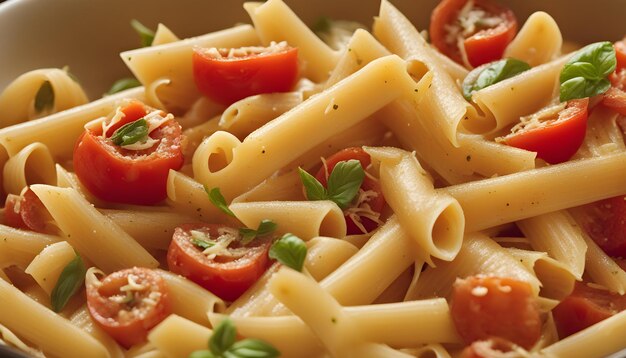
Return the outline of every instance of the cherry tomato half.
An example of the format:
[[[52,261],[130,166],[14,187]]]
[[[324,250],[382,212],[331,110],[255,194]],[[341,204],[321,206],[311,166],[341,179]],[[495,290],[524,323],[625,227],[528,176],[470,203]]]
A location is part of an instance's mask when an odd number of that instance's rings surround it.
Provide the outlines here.
[[[587,215],[583,217],[584,221],[580,223],[582,227],[587,233],[603,250],[608,255],[614,257],[626,257],[626,196],[617,196],[585,205],[584,209]]]
[[[484,340],[494,337],[499,337],[514,343],[526,349],[530,348],[539,340],[541,333],[541,322],[538,307],[533,295],[531,287],[528,283],[509,278],[487,277],[474,276],[462,280],[458,279],[454,286],[450,310],[457,332],[468,345],[477,340]]]
[[[609,317],[626,309],[626,297],[616,294],[604,289],[590,287],[585,283],[577,282],[573,291],[570,295],[560,302],[553,310],[553,315],[559,336],[561,339],[578,332]]]
[[[282,43],[263,48],[253,47],[246,47],[238,49],[195,48],[192,57],[194,79],[197,87],[202,94],[222,104],[229,105],[243,98],[262,93],[285,92],[291,90],[296,82],[298,75],[298,60],[297,49]]]
[[[102,130],[95,130],[87,129],[78,139],[74,149],[73,163],[76,174],[83,185],[95,196],[106,201],[131,204],[148,205],[155,204],[165,199],[167,178],[170,169],[179,170],[184,162],[181,144],[182,138],[182,131],[180,126],[175,120],[169,120],[150,133],[149,138],[159,141],[148,149],[136,150],[126,149],[113,143],[110,137],[117,128],[141,118],[147,114],[147,109],[142,103],[132,102],[121,110],[126,114],[120,122],[107,129],[106,135],[102,135]]]
[[[171,300],[168,287],[163,278],[155,271],[145,268],[134,267],[112,273],[104,278],[99,285],[87,285],[87,303],[89,311],[94,320],[100,327],[125,348],[144,342],[150,329],[157,325],[171,313]]]
[[[385,205],[385,201],[381,187],[378,181],[366,175],[360,189],[360,194],[369,192],[371,195],[363,197],[364,199],[344,211],[346,222],[348,235],[362,234],[375,230],[379,225],[377,222],[365,216],[359,215],[359,208],[368,209],[380,215]],[[370,156],[360,147],[350,147],[342,150],[329,157],[324,161],[325,165],[320,168],[315,176],[318,181],[326,187],[329,174],[331,173],[337,163],[354,159],[359,160],[364,170],[370,165],[371,161]],[[366,232],[364,232],[354,220],[358,220]]]
[[[270,240],[256,239],[247,245],[242,246],[238,237],[238,230],[223,225],[207,224],[188,224],[176,228],[167,253],[167,260],[170,271],[180,274],[210,291],[225,300],[233,301],[243,294],[265,271],[269,265],[268,251],[271,244]],[[193,242],[199,239],[195,236],[200,236],[202,240],[207,241],[211,240],[226,247],[225,249],[213,255],[203,253],[205,249]],[[221,244],[222,240],[228,240],[230,235],[234,240]]]
[[[6,197],[4,216],[4,224],[16,228],[29,230],[44,233],[48,232],[46,223],[51,217],[44,205],[34,192],[29,188],[23,192],[21,196],[10,194]]]
[[[442,0],[432,13],[429,33],[433,44],[441,52],[460,64],[464,64],[460,47],[461,45],[470,65],[476,67],[502,58],[507,45],[513,40],[517,31],[517,19],[510,9],[497,5],[487,0],[475,0],[472,4],[468,4],[468,0]]]
[[[537,157],[542,159],[551,164],[557,164],[568,160],[574,155],[583,142],[586,133],[588,112],[587,108],[589,102],[588,98],[567,101],[565,108],[556,113],[551,108],[560,109],[559,105],[540,111],[535,115],[529,116],[530,120],[515,127],[512,133],[502,138],[502,142],[511,146],[531,151],[537,152]]]

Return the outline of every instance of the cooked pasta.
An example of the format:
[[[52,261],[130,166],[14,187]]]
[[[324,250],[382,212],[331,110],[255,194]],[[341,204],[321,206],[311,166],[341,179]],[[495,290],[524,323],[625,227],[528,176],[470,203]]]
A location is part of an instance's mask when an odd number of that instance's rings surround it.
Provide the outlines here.
[[[185,40],[161,23],[155,33],[134,22],[147,46],[119,54],[142,86],[90,102],[66,69],[40,69],[22,75],[0,93],[0,161],[6,203],[0,213],[0,344],[43,357],[237,357],[241,355],[271,357],[527,357],[602,357],[626,347],[618,334],[626,324],[626,225],[626,99],[626,42],[591,44],[572,54],[565,52],[560,27],[550,13],[534,12],[519,29],[512,10],[482,1],[442,1],[434,11],[430,28],[424,33],[387,0],[383,0],[370,32],[360,25],[327,19],[315,31],[283,0],[244,3],[251,22]],[[592,315],[573,315],[572,299],[586,310],[596,309]],[[476,52],[476,37],[489,45]],[[491,37],[500,32],[506,43]]]

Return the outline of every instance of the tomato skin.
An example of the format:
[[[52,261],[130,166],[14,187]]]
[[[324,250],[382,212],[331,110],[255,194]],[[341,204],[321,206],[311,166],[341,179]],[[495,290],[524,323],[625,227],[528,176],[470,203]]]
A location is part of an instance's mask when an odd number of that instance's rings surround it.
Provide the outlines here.
[[[584,221],[580,223],[582,227],[600,248],[608,255],[612,257],[626,257],[626,196],[617,196],[592,203],[584,206],[585,214]]]
[[[322,166],[315,175],[316,179],[324,186],[327,187],[327,173],[330,174],[337,163],[354,159],[359,160],[364,169],[370,165],[371,159],[369,155],[364,151],[362,147],[351,147],[342,150],[329,157],[325,160],[326,168]],[[361,186],[364,191],[370,190],[377,193],[376,197],[367,202],[373,211],[381,213],[386,203],[383,194],[382,189],[379,182],[366,175]],[[351,217],[345,215],[347,230],[348,235],[364,234],[355,223]],[[365,217],[361,217],[361,223],[368,233],[374,230],[380,225],[370,219]]]
[[[20,196],[10,194],[7,196],[5,204],[4,221],[5,225],[20,229],[30,230],[42,233],[46,233],[46,222],[50,215],[41,201],[33,191],[29,188]]]
[[[495,4],[487,0],[476,0],[475,5],[491,15],[501,17],[504,21],[495,27],[480,30],[464,39],[463,44],[469,64],[474,67],[501,59],[506,48],[516,35],[518,27],[516,17],[511,10]],[[448,31],[445,27],[456,22],[460,11],[466,4],[468,0],[442,0],[432,12],[429,32],[433,45],[443,53],[458,63],[463,64],[462,56],[457,43],[450,44],[446,40]]]
[[[575,288],[571,294],[559,303],[553,310],[553,315],[559,336],[561,339],[578,332],[618,313],[626,308],[626,297],[620,295],[603,289],[593,288],[584,283],[576,282]]]
[[[259,54],[246,55],[234,58],[216,58],[206,54],[206,49],[196,48],[193,53],[192,61],[194,80],[199,91],[207,97],[225,105],[229,105],[241,99],[254,95],[263,93],[286,92],[292,89],[296,82],[299,70],[298,65],[298,49],[290,47],[282,51]]]
[[[560,112],[558,120],[548,123],[543,126],[527,130],[522,129],[518,132],[510,134],[502,139],[504,143],[511,146],[531,151],[537,152],[537,157],[542,159],[551,164],[555,164],[564,162],[568,160],[575,154],[582,143],[586,133],[588,113],[588,108],[589,98],[568,101],[566,108]]]
[[[452,317],[457,331],[466,343],[470,344],[475,341],[488,339],[495,336],[512,342],[526,349],[530,348],[537,342],[541,335],[541,322],[537,305],[533,295],[531,287],[528,283],[509,278],[473,276],[463,280],[459,280],[454,284],[452,300],[450,308]]]
[[[87,285],[87,303],[90,314],[98,325],[121,345],[127,349],[132,346],[146,341],[149,330],[166,318],[171,312],[171,299],[169,295],[169,289],[164,279],[155,271],[145,268],[134,267],[112,273],[103,279],[100,286],[92,285]],[[138,284],[144,284],[149,285],[149,292],[156,292],[160,294],[154,306],[145,306],[138,302],[141,316],[133,315],[129,318],[123,318],[118,313],[123,309],[128,309],[127,304],[114,302],[109,297],[121,294],[120,288],[128,283],[128,276],[132,274],[139,278]],[[148,296],[144,294],[140,300]]]
[[[255,239],[252,243],[248,244],[249,250],[244,256],[229,262],[218,262],[219,256],[215,259],[210,259],[202,253],[203,249],[196,247],[191,241],[191,229],[207,233],[212,237],[218,237],[218,229],[224,225],[208,224],[187,224],[176,228],[167,253],[167,260],[170,271],[181,275],[210,291],[224,300],[233,301],[243,294],[265,271],[269,265],[269,259],[268,254],[271,243],[269,240]]]
[[[75,172],[83,185],[94,195],[100,199],[111,202],[144,205],[153,205],[165,199],[167,195],[166,190],[167,179],[170,169],[179,170],[184,162],[181,144],[182,138],[182,129],[177,122],[170,120],[151,133],[150,137],[161,140],[151,148],[139,151],[126,150],[116,145],[108,138],[104,138],[96,132],[87,129],[78,139],[75,146],[73,159]]]

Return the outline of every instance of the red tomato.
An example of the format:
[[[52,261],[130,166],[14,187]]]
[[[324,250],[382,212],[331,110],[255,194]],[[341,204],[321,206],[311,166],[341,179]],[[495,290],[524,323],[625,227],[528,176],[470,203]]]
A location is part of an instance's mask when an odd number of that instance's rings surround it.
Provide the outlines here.
[[[271,244],[269,240],[256,239],[247,245],[242,247],[238,238],[226,245],[229,255],[218,254],[213,259],[203,253],[204,249],[193,243],[194,237],[192,231],[196,231],[207,236],[206,240],[219,240],[220,235],[234,230],[234,235],[238,235],[236,230],[223,225],[209,224],[188,224],[176,228],[167,253],[167,260],[170,271],[181,275],[200,285],[225,300],[233,301],[243,294],[265,271],[269,264],[268,250]]]
[[[620,41],[614,42],[614,46],[616,53],[617,65],[616,72],[618,72],[623,69],[626,69],[626,37]]]
[[[553,315],[558,332],[561,339],[578,332],[618,313],[626,308],[626,297],[603,289],[593,288],[584,283],[577,282],[572,293],[557,305],[553,310]]]
[[[542,159],[551,164],[557,164],[568,160],[574,155],[582,143],[586,132],[588,112],[587,108],[589,102],[588,98],[567,101],[565,109],[558,111],[558,117],[554,118],[557,114],[550,111],[550,108],[537,113],[547,113],[549,118],[543,118],[539,115],[537,119],[541,125],[535,125],[534,120],[529,123],[534,125],[530,128],[528,124],[524,124],[517,129],[515,127],[512,133],[502,138],[503,143],[511,146],[531,151],[537,152],[537,157]],[[559,108],[558,105],[553,108]]]
[[[608,91],[604,93],[602,102],[605,106],[610,108],[622,115],[626,115],[626,68],[618,68],[609,78],[611,82],[612,86]],[[623,46],[626,47],[626,44]]]
[[[36,194],[29,188],[20,196],[9,193],[6,199],[4,215],[4,221],[5,225],[20,229],[24,229],[42,233],[46,233],[46,222],[51,218],[46,208]]]
[[[326,186],[328,177],[337,163],[354,159],[359,160],[364,169],[370,165],[371,161],[370,156],[360,147],[352,147],[341,150],[325,160],[325,165],[320,168],[315,177],[322,185]],[[385,200],[379,182],[366,175],[361,186],[361,190],[365,192],[370,191],[374,193],[374,196],[357,204],[353,207],[363,207],[367,204],[371,210],[377,213],[381,213],[385,205]],[[364,233],[355,222],[354,215],[349,215],[350,207],[344,211],[347,225],[347,232],[349,235],[362,234]],[[365,233],[375,230],[380,225],[375,221],[360,215],[356,211],[356,215],[361,224],[366,231]]]
[[[491,337],[490,339],[482,341],[475,341],[464,349],[459,358],[502,358],[511,357],[511,355],[507,355],[506,353],[514,351],[515,345],[509,341],[498,337]]]
[[[180,125],[175,120],[169,120],[151,133],[149,137],[159,141],[150,148],[141,150],[133,150],[125,149],[113,143],[110,138],[116,128],[141,118],[146,114],[146,108],[138,108],[144,104],[137,102],[133,102],[121,110],[128,114],[117,124],[107,131],[107,135],[103,136],[101,131],[86,130],[79,138],[74,149],[74,169],[81,183],[95,196],[106,201],[131,204],[148,205],[155,204],[165,199],[167,178],[170,169],[178,170],[182,167],[184,160],[181,146],[182,132]]]
[[[195,48],[193,54],[193,72],[196,85],[200,92],[206,96],[222,104],[229,105],[243,98],[262,93],[285,92],[291,90],[296,82],[298,75],[298,60],[297,49],[279,44],[260,49],[256,48],[224,49],[217,49]]]
[[[533,295],[531,287],[528,283],[509,278],[487,277],[474,276],[455,282],[450,310],[457,331],[468,345],[475,341],[488,339],[495,336],[508,340],[526,349],[530,348],[539,340],[541,333],[541,322],[538,307]]]
[[[103,279],[99,285],[87,285],[87,303],[89,311],[94,320],[99,326],[119,343],[126,348],[145,341],[149,330],[166,318],[171,312],[171,301],[167,284],[157,272],[146,268],[135,267],[112,273]],[[137,284],[134,289],[129,289],[131,281]]]
[[[433,44],[437,49],[458,63],[464,64],[460,47],[461,42],[469,64],[474,67],[497,60],[501,59],[507,46],[513,39],[517,31],[517,19],[510,9],[497,5],[487,0],[475,0],[473,6],[466,12],[461,11],[466,7],[468,0],[442,0],[432,13],[429,33]],[[468,12],[477,14],[476,21],[469,22]]]
[[[614,257],[626,257],[626,196],[618,196],[589,204],[585,206],[586,215],[581,225],[587,233],[603,250],[608,255]]]

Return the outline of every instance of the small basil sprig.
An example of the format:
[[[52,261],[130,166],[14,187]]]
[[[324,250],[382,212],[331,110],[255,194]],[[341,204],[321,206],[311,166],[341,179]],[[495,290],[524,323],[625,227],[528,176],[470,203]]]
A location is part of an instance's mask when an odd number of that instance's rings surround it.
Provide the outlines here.
[[[34,102],[35,112],[40,113],[46,110],[52,109],[54,103],[55,97],[54,90],[51,84],[51,82],[46,80],[41,85],[36,94]]]
[[[236,337],[237,333],[236,328],[230,319],[225,319],[216,326],[208,344],[209,350],[201,350],[192,352],[188,358],[274,358],[280,356],[280,352],[267,342],[257,339],[245,339],[240,341],[236,341]]]
[[[151,46],[155,36],[155,32],[148,28],[136,19],[132,19],[130,24],[140,37],[142,47],[146,47]]]
[[[299,167],[299,174],[306,191],[307,200],[330,200],[336,203],[340,208],[344,209],[354,200],[365,177],[365,173],[359,160],[351,159],[352,160],[338,162],[334,167],[328,179],[326,188],[314,177],[304,170]]]
[[[606,92],[611,86],[610,81],[606,78],[616,69],[616,56],[614,46],[609,42],[598,42],[586,46],[576,52],[564,66],[560,75],[560,99],[562,103],[569,100],[595,96]]]
[[[219,188],[217,187],[210,189],[205,185],[204,188],[205,192],[207,193],[212,204],[218,208],[223,212],[229,216],[236,217],[234,213],[230,210],[226,201]]]
[[[67,264],[61,273],[54,288],[51,293],[51,301],[52,309],[56,312],[60,312],[65,306],[69,300],[80,288],[85,280],[86,268],[80,256],[76,254],[75,258]]]
[[[114,82],[113,84],[107,93],[109,95],[111,95],[128,89],[133,88],[140,86],[141,86],[141,83],[135,78],[123,78]]]
[[[122,126],[116,130],[110,138],[114,144],[121,146],[130,145],[146,139],[148,135],[148,125],[145,119],[141,117],[141,119],[128,123]]]
[[[529,64],[523,61],[512,58],[508,58],[493,62],[476,68],[467,75],[462,84],[463,95],[469,102],[473,93],[509,78],[513,77],[531,68]]]
[[[303,240],[292,234],[288,233],[273,243],[269,251],[269,257],[277,260],[282,264],[298,271],[302,271],[307,252],[307,247]]]
[[[244,245],[248,244],[257,237],[268,235],[276,230],[277,224],[271,220],[263,219],[259,224],[256,230],[248,228],[240,228],[238,233],[242,236],[241,243]]]

